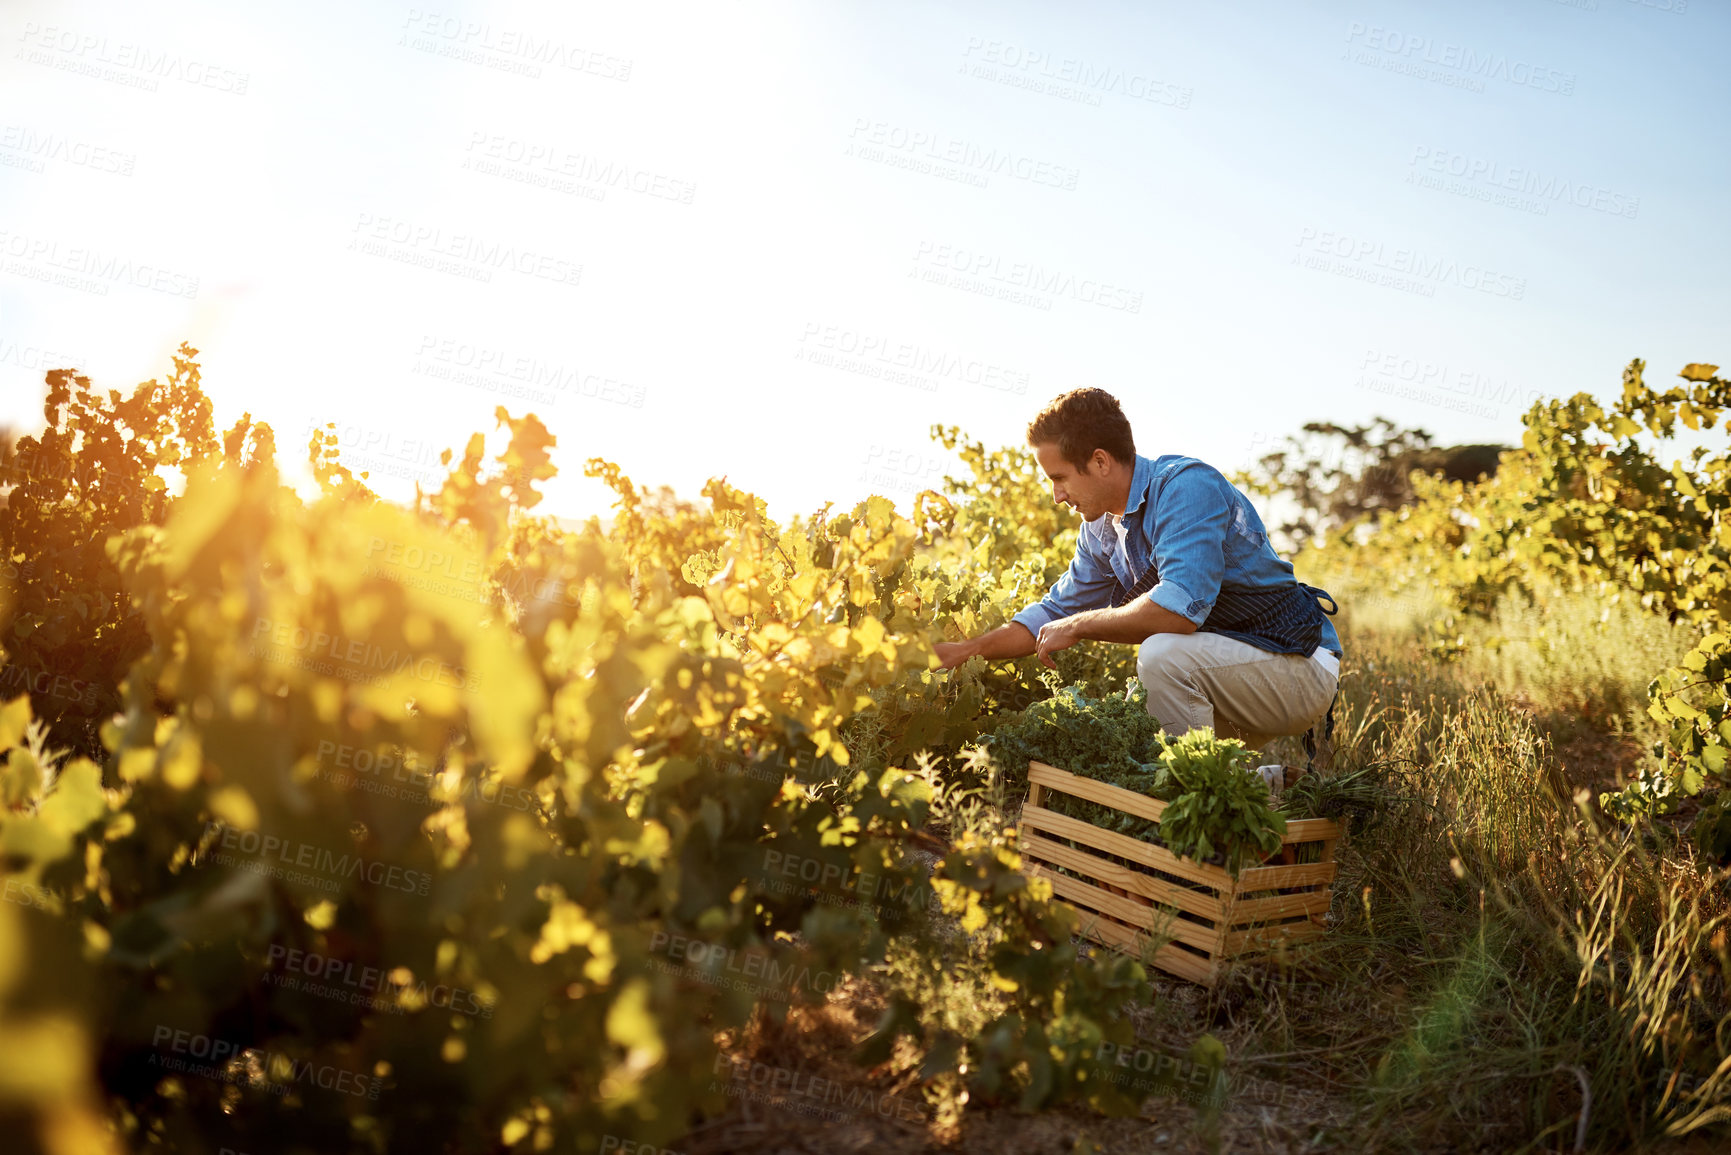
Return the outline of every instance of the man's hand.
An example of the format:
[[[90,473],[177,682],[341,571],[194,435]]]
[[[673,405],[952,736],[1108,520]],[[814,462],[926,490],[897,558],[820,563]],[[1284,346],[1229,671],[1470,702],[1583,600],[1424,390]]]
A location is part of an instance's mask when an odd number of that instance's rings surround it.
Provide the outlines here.
[[[974,655],[975,651],[968,642],[939,642],[934,645],[934,650],[943,664],[941,668],[948,670],[956,667]]]
[[[1081,638],[1077,631],[1077,620],[1074,616],[1053,621],[1042,627],[1036,640],[1036,652],[1042,664],[1056,670],[1056,664],[1049,655],[1072,645]]]

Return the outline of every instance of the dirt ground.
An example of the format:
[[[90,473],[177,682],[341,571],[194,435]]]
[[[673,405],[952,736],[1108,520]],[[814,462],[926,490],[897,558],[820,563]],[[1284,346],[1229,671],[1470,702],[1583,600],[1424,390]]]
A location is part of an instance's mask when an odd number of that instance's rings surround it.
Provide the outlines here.
[[[910,1073],[896,1084],[846,1062],[854,1043],[871,1031],[882,1008],[881,998],[866,983],[856,980],[834,992],[825,1006],[791,1010],[785,1026],[768,1028],[730,1050],[737,1059],[797,1073],[796,1081],[825,1080],[818,1099],[783,1093],[770,1102],[735,1099],[733,1110],[705,1122],[672,1147],[689,1155],[719,1155],[731,1152],[826,1155],[992,1152],[996,1155],[1071,1155],[1076,1152],[1122,1155],[1207,1151],[1302,1152],[1364,1149],[1350,1142],[1351,1101],[1319,1074],[1315,1086],[1295,1086],[1257,1077],[1236,1077],[1220,1115],[1210,1127],[1195,1108],[1175,1099],[1150,1097],[1140,1118],[1109,1119],[1071,1108],[1030,1114],[1000,1106],[969,1106],[957,1128],[931,1118]],[[1155,980],[1166,1027],[1140,1022],[1141,1036],[1168,1034],[1178,1054],[1187,1044],[1176,1021],[1198,1022],[1204,1017],[1207,992],[1187,982]],[[901,1110],[847,1107],[863,1100],[884,1105],[893,1094]],[[826,1118],[808,1105],[819,1101],[836,1107]],[[1212,1029],[1230,1045],[1230,1020]],[[922,1124],[907,1117],[922,1109],[929,1118]]]

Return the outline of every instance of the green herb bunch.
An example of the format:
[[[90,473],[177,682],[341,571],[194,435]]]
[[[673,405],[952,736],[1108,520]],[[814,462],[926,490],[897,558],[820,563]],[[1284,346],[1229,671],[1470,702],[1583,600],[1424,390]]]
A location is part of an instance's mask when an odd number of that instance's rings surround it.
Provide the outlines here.
[[[1358,767],[1330,772],[1313,771],[1303,775],[1283,792],[1279,800],[1283,812],[1290,818],[1322,818],[1351,822],[1356,831],[1368,829],[1398,798],[1389,780],[1393,768],[1385,762],[1370,762]]]
[[[1287,819],[1270,808],[1267,785],[1249,766],[1251,753],[1239,739],[1220,739],[1207,727],[1167,740],[1158,758],[1160,767],[1154,793],[1171,798],[1160,824],[1162,839],[1173,853],[1203,861],[1222,851],[1227,870],[1235,877],[1244,865],[1279,850]]]

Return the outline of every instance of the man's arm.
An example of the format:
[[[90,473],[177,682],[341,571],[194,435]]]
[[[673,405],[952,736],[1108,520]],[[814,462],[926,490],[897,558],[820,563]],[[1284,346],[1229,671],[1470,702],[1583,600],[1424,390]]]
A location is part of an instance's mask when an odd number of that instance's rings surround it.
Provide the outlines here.
[[[945,669],[950,669],[974,656],[980,656],[991,660],[1010,659],[1034,653],[1036,649],[1036,638],[1022,623],[1013,621],[984,634],[964,641],[952,643],[937,643],[934,647]]]
[[[1150,535],[1153,556],[1158,567],[1159,581],[1147,595],[1148,599],[1199,626],[1209,617],[1220,592],[1225,570],[1225,544],[1236,509],[1237,492],[1218,470],[1196,461],[1176,472],[1164,487],[1151,517],[1160,530]]]
[[[1037,653],[1045,666],[1056,668],[1049,655],[1084,639],[1137,644],[1156,633],[1193,633],[1198,625],[1143,596],[1124,606],[1083,611],[1045,624],[1036,638],[1022,623],[1014,621],[978,637],[957,643],[939,643],[934,647],[947,670],[976,655],[992,660],[1008,659]]]
[[[1115,579],[1109,568],[1087,550],[1088,532],[1084,526],[1078,533],[1076,550],[1069,567],[1040,602],[1027,606],[1005,625],[981,635],[960,642],[936,644],[934,648],[945,669],[952,668],[976,654],[991,660],[1015,658],[1036,652],[1036,637],[1046,625],[1107,601]]]
[[[1198,628],[1196,623],[1159,605],[1145,595],[1123,606],[1085,611],[1050,623],[1042,628],[1036,642],[1036,650],[1043,664],[1056,668],[1049,655],[1084,639],[1139,644],[1155,633],[1191,634]]]

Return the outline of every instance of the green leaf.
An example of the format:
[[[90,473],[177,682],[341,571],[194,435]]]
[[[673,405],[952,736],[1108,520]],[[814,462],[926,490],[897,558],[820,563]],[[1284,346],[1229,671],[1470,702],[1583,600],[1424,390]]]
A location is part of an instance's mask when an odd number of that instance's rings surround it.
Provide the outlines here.
[[[1671,695],[1664,700],[1664,706],[1667,714],[1684,721],[1692,721],[1700,717],[1700,711],[1683,701],[1680,695]]]
[[[32,713],[28,694],[21,694],[0,706],[0,749],[16,746],[22,743],[32,718]]]

